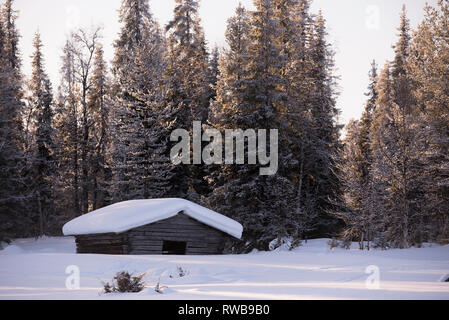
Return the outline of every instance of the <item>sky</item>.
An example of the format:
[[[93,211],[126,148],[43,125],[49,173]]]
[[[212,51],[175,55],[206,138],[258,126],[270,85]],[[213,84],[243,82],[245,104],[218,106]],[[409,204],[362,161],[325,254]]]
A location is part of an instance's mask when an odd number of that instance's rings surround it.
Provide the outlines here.
[[[392,46],[397,40],[400,13],[403,3],[407,6],[408,16],[414,29],[422,20],[424,15],[423,9],[426,2],[436,6],[436,0],[314,0],[311,11],[316,14],[321,9],[327,22],[329,40],[335,51],[336,73],[340,78],[338,85],[338,107],[341,111],[339,122],[345,124],[351,119],[359,118],[363,112],[368,84],[368,74],[371,62],[375,59],[380,67],[393,58]],[[56,89],[59,81],[59,71],[63,45],[70,31],[80,27],[103,26],[103,42],[107,60],[111,62],[113,55],[112,45],[120,30],[118,16],[121,0],[15,0],[15,9],[19,11],[18,27],[21,34],[20,48],[23,56],[23,71],[25,75],[31,74],[30,57],[33,51],[32,44],[35,31],[40,31],[44,46],[43,51],[46,64],[46,69]],[[239,0],[202,0],[200,4],[200,15],[209,46],[225,46],[226,20],[233,15],[238,4]],[[149,0],[150,7],[154,17],[164,26],[172,18],[175,0]],[[253,8],[251,0],[240,0],[247,9]]]

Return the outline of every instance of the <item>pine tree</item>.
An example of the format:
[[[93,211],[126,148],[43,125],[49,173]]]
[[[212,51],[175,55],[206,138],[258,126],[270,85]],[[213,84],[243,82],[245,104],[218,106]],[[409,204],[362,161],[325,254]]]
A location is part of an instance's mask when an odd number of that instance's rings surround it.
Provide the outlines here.
[[[23,236],[28,234],[28,228],[30,224],[28,218],[24,213],[24,202],[26,198],[23,175],[25,165],[24,161],[23,138],[23,126],[21,117],[23,110],[21,83],[22,77],[20,72],[21,62],[18,47],[19,35],[16,26],[17,13],[12,8],[13,0],[8,0],[1,6],[0,25],[0,169],[0,181],[2,181],[0,188],[0,241],[6,241],[12,237],[19,235]]]
[[[166,43],[161,34],[158,24],[153,20],[149,11],[148,1],[123,1],[121,9],[121,21],[124,25],[119,40],[115,43],[116,55],[113,65],[114,81],[114,93],[117,99],[112,117],[113,145],[113,178],[112,185],[114,192],[113,201],[176,196],[178,185],[174,178],[176,170],[170,161],[169,144],[168,140],[175,121],[178,106],[169,105],[166,101],[167,82],[164,72],[167,68],[166,57]]]
[[[168,73],[172,79],[169,80],[177,82],[177,90],[172,98],[177,102],[183,104],[187,110],[188,116],[185,124],[191,125],[192,120],[199,121],[203,121],[207,119],[209,101],[205,95],[208,89],[207,77],[208,57],[204,33],[200,24],[200,20],[198,10],[199,5],[197,0],[176,0],[177,5],[174,10],[174,18],[170,21],[166,27],[169,37],[170,61]]]
[[[39,32],[36,32],[34,40],[34,52],[32,58],[32,76],[28,84],[30,93],[29,102],[29,107],[32,111],[32,118],[33,135],[32,143],[29,148],[31,152],[30,167],[31,190],[33,197],[31,204],[30,212],[37,212],[36,223],[39,227],[38,235],[45,235],[49,230],[51,220],[54,219],[55,210],[54,205],[54,193],[53,189],[55,166],[53,137],[54,131],[52,122],[53,118],[53,113],[52,106],[53,102],[52,87],[49,79],[44,69],[44,62],[42,54],[42,43]]]
[[[348,123],[346,136],[344,142],[344,148],[339,155],[338,164],[339,164],[338,171],[343,191],[341,211],[336,211],[336,215],[345,221],[346,226],[343,235],[343,239],[352,241],[356,239],[359,241],[361,249],[363,249],[364,237],[366,233],[366,224],[370,221],[364,206],[365,194],[363,183],[361,170],[364,164],[362,160],[362,156],[359,143],[361,139],[361,127],[359,122],[353,120]]]
[[[333,51],[326,39],[327,35],[324,16],[319,11],[309,31],[310,42],[309,47],[309,64],[307,68],[307,79],[311,85],[307,99],[310,115],[310,125],[308,136],[309,145],[307,146],[309,155],[307,157],[308,167],[306,171],[310,178],[304,182],[304,188],[311,194],[313,207],[308,210],[319,213],[317,231],[322,234],[332,234],[337,222],[326,212],[333,207],[328,198],[339,197],[339,184],[333,168],[335,168],[334,157],[340,148],[339,135],[339,127],[336,122],[339,111],[336,106],[336,100],[335,83],[337,79],[334,74],[334,68]]]
[[[217,84],[220,71],[219,70],[219,66],[220,52],[217,46],[216,45],[212,51],[209,61],[208,70],[208,80],[209,88],[208,101],[215,99],[216,95],[216,86]]]
[[[91,129],[91,143],[92,149],[90,153],[89,162],[91,168],[92,186],[92,209],[95,210],[107,205],[110,200],[110,196],[108,190],[108,185],[111,179],[111,171],[109,165],[110,160],[108,154],[110,143],[110,137],[109,116],[110,112],[109,81],[107,74],[107,65],[104,59],[104,53],[103,48],[100,44],[95,52],[94,63],[94,67],[91,80],[91,86],[87,97],[89,108],[93,112],[92,120],[95,124]]]
[[[449,195],[448,172],[449,164],[449,115],[448,111],[449,95],[447,90],[449,74],[447,68],[449,64],[449,35],[448,31],[449,19],[449,3],[440,0],[437,7],[426,6],[424,20],[419,26],[413,37],[410,56],[408,60],[407,71],[412,81],[412,88],[419,108],[423,115],[419,118],[422,135],[420,136],[421,144],[425,146],[425,152],[422,156],[423,165],[422,169],[424,177],[423,188],[425,192],[422,209],[425,215],[424,219],[428,222],[420,228],[427,236],[427,241],[438,241],[447,242],[449,238]]]
[[[339,179],[343,190],[341,210],[337,210],[337,215],[344,220],[346,224],[346,228],[343,234],[344,239],[350,241],[357,239],[360,244],[360,249],[364,249],[366,240],[368,251],[377,230],[377,223],[375,215],[378,210],[377,204],[378,204],[377,194],[372,175],[372,169],[373,159],[370,135],[371,130],[373,113],[375,109],[378,96],[377,89],[377,66],[373,61],[369,75],[370,80],[368,96],[368,100],[365,106],[365,110],[360,121],[351,121],[347,127],[347,132],[344,143],[344,147],[338,155],[337,162],[337,170]]]
[[[132,145],[140,127],[140,122],[139,113],[142,108],[142,103],[135,98],[134,93],[138,91],[140,84],[134,82],[132,71],[134,67],[138,51],[143,45],[145,30],[153,26],[153,21],[147,0],[123,0],[120,10],[120,21],[123,26],[119,35],[119,39],[114,43],[115,51],[115,55],[112,67],[112,71],[114,78],[113,91],[112,93],[115,97],[114,112],[112,116],[112,129],[114,141],[113,148],[114,152],[113,157],[113,201],[130,200],[137,196],[134,190],[139,188],[132,185],[140,181],[140,178],[133,179],[133,171],[134,163],[139,161],[135,154],[134,146]]]
[[[307,189],[307,177],[313,163],[311,149],[313,133],[313,127],[311,114],[312,102],[309,94],[312,88],[309,74],[313,62],[311,58],[312,42],[311,31],[314,24],[309,12],[310,3],[306,0],[280,0],[275,2],[276,14],[278,18],[281,35],[278,40],[283,50],[283,66],[280,70],[280,76],[284,78],[284,89],[287,95],[287,99],[281,114],[283,121],[288,125],[283,128],[286,141],[283,149],[289,152],[283,155],[285,171],[296,187],[294,203],[294,209],[288,219],[292,225],[293,236],[297,245],[302,238],[307,241],[307,237],[316,230],[319,213],[316,209],[316,201],[313,190]]]
[[[208,81],[208,55],[204,32],[201,26],[198,10],[199,4],[197,0],[176,0],[173,19],[167,24],[166,29],[168,36],[168,66],[165,75],[168,83],[167,106],[173,110],[177,109],[174,127],[178,129],[192,130],[193,121],[205,122],[208,118],[209,108],[210,87]],[[173,177],[178,189],[176,193],[181,197],[186,197],[193,201],[199,201],[200,196],[208,194],[208,186],[205,180],[206,170],[198,162],[191,166],[179,166]]]
[[[233,121],[234,117],[227,117],[235,112],[237,107],[240,102],[238,89],[245,75],[245,69],[248,56],[247,52],[249,39],[249,13],[240,3],[235,12],[235,16],[228,19],[226,35],[226,40],[229,48],[225,50],[219,63],[220,74],[218,77],[216,88],[217,95],[211,106],[211,111],[209,117],[209,121],[213,123],[216,128],[222,129],[235,127],[237,125]]]
[[[246,74],[245,70],[248,60],[249,26],[250,15],[248,11],[239,3],[234,16],[227,20],[226,40],[228,47],[224,49],[222,56],[219,62],[219,67],[220,73],[218,77],[216,88],[216,98],[211,104],[211,109],[208,122],[213,127],[223,131],[226,129],[238,128],[234,115],[235,115],[242,100],[243,92],[240,88],[244,79]],[[236,186],[238,186],[238,181],[234,183],[238,176],[237,166],[229,165],[221,165],[211,169],[207,178],[211,187],[212,191],[206,200],[203,200],[205,205],[210,207],[224,214],[229,215],[241,204],[241,200],[236,198],[234,192]],[[237,213],[231,215],[235,218],[241,215]]]
[[[364,241],[366,238],[368,251],[370,248],[370,241],[372,241],[375,233],[375,219],[377,198],[376,195],[376,187],[373,180],[372,173],[372,169],[373,157],[370,136],[373,114],[375,111],[378,95],[376,86],[378,78],[376,61],[372,61],[371,68],[369,75],[370,82],[366,96],[368,97],[362,117],[360,121],[360,133],[359,140],[357,141],[359,153],[359,171],[358,173],[360,185],[359,191],[362,195],[360,206],[363,222],[363,230],[361,234],[361,247],[364,248]]]
[[[274,9],[270,1],[255,1],[256,11],[250,13],[250,22],[248,27],[243,18],[246,13],[243,8],[239,7],[235,18],[229,20],[227,39],[231,50],[225,53],[220,65],[221,75],[218,84],[216,105],[222,104],[223,111],[215,114],[213,125],[219,128],[236,129],[281,129],[279,111],[285,99],[285,93],[280,89],[283,83],[279,70],[282,66],[281,56],[281,47],[276,41],[278,34],[277,22],[273,16]],[[286,216],[289,210],[289,195],[293,195],[293,185],[288,179],[280,174],[265,176],[260,176],[260,166],[252,164],[244,165],[227,165],[222,168],[223,172],[214,180],[214,192],[208,201],[212,206],[243,223],[245,245],[238,249],[246,251],[253,248],[266,249],[273,238],[282,238],[288,235]],[[279,200],[278,194],[284,194],[283,198]],[[243,30],[248,30],[248,34],[242,34]]]
[[[372,134],[373,151],[376,155],[374,176],[384,188],[383,196],[385,205],[382,220],[385,225],[384,229],[385,235],[391,246],[405,248],[422,242],[422,234],[420,234],[420,228],[422,224],[420,203],[419,199],[422,195],[421,184],[421,160],[422,146],[418,144],[420,131],[415,120],[419,115],[411,89],[410,79],[407,70],[407,60],[409,55],[410,29],[404,6],[401,16],[401,23],[399,29],[399,39],[395,47],[395,58],[391,66],[387,64],[379,79],[379,95],[377,103],[378,108],[374,114],[372,129]]]

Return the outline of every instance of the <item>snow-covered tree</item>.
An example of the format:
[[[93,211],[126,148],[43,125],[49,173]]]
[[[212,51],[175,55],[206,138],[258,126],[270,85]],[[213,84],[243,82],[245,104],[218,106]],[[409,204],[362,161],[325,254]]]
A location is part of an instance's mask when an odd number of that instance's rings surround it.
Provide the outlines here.
[[[211,121],[213,125],[219,128],[236,129],[281,129],[280,119],[278,111],[285,98],[285,93],[281,89],[283,79],[280,75],[281,63],[280,57],[281,47],[276,40],[279,32],[274,14],[274,9],[270,1],[255,1],[256,11],[250,13],[250,21],[246,22],[244,9],[240,6],[235,17],[229,20],[227,39],[230,49],[224,55],[220,63],[221,73],[217,90],[216,111]],[[244,226],[246,244],[240,249],[247,250],[254,248],[267,249],[270,241],[277,237],[281,238],[287,235],[285,220],[288,210],[288,198],[292,194],[293,187],[289,180],[281,175],[260,176],[259,165],[248,164],[223,166],[222,172],[214,177],[214,191],[208,202],[214,207],[242,222]],[[281,193],[285,196],[281,199],[275,195]],[[219,110],[221,103],[223,110]]]
[[[100,44],[95,51],[91,81],[91,86],[89,90],[87,98],[88,102],[88,109],[92,111],[92,121],[95,125],[91,127],[89,141],[91,148],[89,157],[89,161],[91,174],[91,201],[93,210],[103,207],[110,201],[110,197],[108,189],[111,178],[110,159],[108,153],[110,146],[110,133],[109,118],[111,101],[109,96],[110,86],[107,71],[107,64],[104,58],[104,53],[103,48]]]
[[[449,75],[448,71],[449,59],[449,5],[447,1],[440,0],[437,7],[426,6],[424,20],[419,26],[413,37],[411,44],[411,51],[407,67],[408,73],[412,81],[413,91],[419,107],[422,111],[421,124],[421,141],[425,146],[425,152],[422,156],[424,180],[423,187],[425,194],[421,201],[423,210],[427,216],[428,223],[422,227],[422,231],[427,234],[427,241],[447,241],[449,237],[449,117],[448,109],[449,101],[448,83]]]
[[[384,188],[383,196],[385,205],[382,211],[385,235],[391,246],[405,248],[421,242],[422,235],[419,235],[421,223],[421,208],[422,184],[421,177],[422,167],[421,160],[423,149],[419,142],[420,128],[416,119],[420,117],[412,91],[410,80],[406,67],[409,54],[410,29],[404,6],[401,16],[401,23],[399,29],[399,39],[395,47],[395,58],[393,64],[387,64],[379,77],[377,107],[374,113],[371,136],[374,157],[374,177]]]
[[[331,235],[337,228],[337,221],[326,212],[334,207],[328,199],[339,196],[340,192],[338,180],[335,174],[335,164],[333,160],[340,147],[339,133],[340,127],[337,122],[337,118],[339,111],[336,106],[336,79],[334,65],[334,53],[327,39],[327,32],[324,18],[320,12],[313,19],[310,27],[306,27],[306,36],[308,40],[308,48],[305,66],[305,78],[308,82],[301,85],[305,97],[299,101],[307,106],[306,112],[303,117],[303,135],[305,158],[303,173],[306,177],[301,184],[305,193],[303,197],[311,202],[306,211],[317,215],[316,220],[315,231],[321,234]]]
[[[166,99],[168,107],[172,109],[177,108],[176,119],[174,127],[180,129],[192,130],[193,121],[199,121],[203,122],[207,119],[209,111],[209,101],[211,93],[208,77],[208,54],[204,32],[202,28],[198,10],[199,6],[199,0],[176,0],[173,19],[166,26],[168,41],[168,66],[165,74],[168,88]],[[178,194],[183,195],[194,201],[198,201],[200,196],[208,193],[208,187],[204,178],[206,174],[204,167],[196,164],[188,167],[182,166],[176,169],[176,174],[173,178],[178,185]]]
[[[30,157],[28,161],[28,172],[30,183],[30,192],[32,192],[32,196],[30,212],[36,212],[35,221],[39,227],[37,233],[42,236],[48,232],[49,225],[55,214],[53,185],[54,183],[56,165],[55,164],[53,136],[55,132],[53,126],[53,97],[51,84],[44,67],[44,59],[42,53],[42,43],[39,32],[37,32],[33,41],[34,51],[32,57],[32,75],[28,85],[29,94],[28,101],[28,107],[30,110],[30,122],[28,126],[31,131],[31,136],[30,143],[27,150]]]
[[[179,167],[174,167],[170,160],[169,138],[171,133],[174,129],[180,106],[168,103],[167,98],[170,94],[170,88],[166,79],[166,72],[168,68],[166,57],[166,42],[162,35],[158,24],[152,18],[147,1],[123,1],[121,11],[121,19],[123,26],[119,40],[115,43],[116,57],[113,63],[114,85],[113,93],[116,100],[112,117],[113,159],[112,167],[113,171],[112,189],[114,193],[113,201],[148,198],[184,196],[178,189],[183,186],[175,177]]]
[[[25,189],[23,175],[25,165],[23,145],[23,131],[22,114],[23,110],[22,95],[22,76],[20,71],[21,63],[18,46],[19,34],[16,26],[17,14],[13,7],[13,0],[6,0],[1,7],[0,20],[0,169],[0,241],[6,240],[15,235],[26,235],[30,226],[28,218],[24,212]],[[26,226],[21,228],[21,223]]]
[[[207,79],[209,86],[209,92],[207,101],[208,100],[215,99],[216,95],[216,87],[220,71],[219,70],[219,65],[220,53],[219,49],[216,45],[212,51],[210,56],[208,68],[208,75],[207,73],[208,79]]]
[[[55,143],[57,147],[58,171],[57,170],[58,177],[56,186],[58,190],[58,206],[66,209],[65,213],[68,219],[73,218],[81,214],[80,199],[80,181],[79,160],[80,156],[79,99],[79,86],[76,80],[75,71],[75,59],[72,48],[72,44],[68,39],[63,49],[62,65],[60,69],[61,77],[61,81],[58,90],[55,109],[55,127],[57,131],[56,136]]]
[[[245,69],[248,56],[247,51],[249,38],[249,13],[240,3],[235,12],[235,16],[228,19],[228,23],[226,33],[226,40],[228,47],[225,49],[219,62],[219,67],[220,73],[217,80],[216,91],[217,96],[211,105],[211,111],[209,117],[210,122],[217,128],[222,129],[235,127],[234,117],[228,116],[235,113],[240,100],[239,87],[245,75]]]
[[[89,95],[95,94],[91,91],[98,88],[93,86],[95,53],[100,44],[100,28],[93,28],[90,30],[78,29],[70,35],[63,50],[61,73],[61,83],[59,87],[55,112],[55,123],[57,131],[57,149],[59,170],[58,171],[60,184],[58,188],[61,195],[61,205],[63,206],[68,203],[72,203],[67,213],[68,217],[78,216],[91,210],[92,179],[90,159],[94,152],[93,129],[101,126],[96,123],[98,109],[89,103]]]
[[[347,132],[344,143],[344,147],[338,155],[336,160],[338,164],[337,171],[340,181],[343,193],[341,210],[336,214],[346,222],[346,228],[343,234],[344,239],[349,241],[359,240],[361,250],[365,248],[365,240],[368,251],[371,246],[371,242],[377,234],[379,222],[377,219],[379,204],[378,192],[372,176],[373,158],[370,133],[372,124],[373,113],[375,110],[378,94],[377,93],[377,67],[375,62],[373,62],[369,74],[370,82],[367,95],[368,99],[366,103],[364,112],[360,121],[351,121],[347,127]]]
[[[197,0],[176,0],[177,5],[174,10],[174,17],[166,27],[169,39],[169,67],[168,72],[170,87],[175,90],[170,97],[175,104],[183,104],[188,115],[184,125],[191,127],[192,121],[203,121],[207,119],[209,102],[206,95],[208,90],[207,74],[208,64],[208,56],[204,32],[200,24],[200,20],[198,11],[199,5]]]

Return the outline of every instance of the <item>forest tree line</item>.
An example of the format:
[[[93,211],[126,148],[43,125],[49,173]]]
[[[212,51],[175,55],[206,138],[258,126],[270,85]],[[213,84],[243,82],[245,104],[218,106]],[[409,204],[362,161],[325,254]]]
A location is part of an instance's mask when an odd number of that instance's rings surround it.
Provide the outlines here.
[[[348,133],[344,142],[344,149],[339,152],[338,170],[343,192],[341,211],[336,213],[345,220],[347,226],[343,238],[359,240],[361,249],[373,246],[383,248],[407,248],[411,246],[419,246],[424,242],[449,243],[449,1],[440,0],[437,7],[426,6],[424,19],[415,31],[411,30],[405,6],[400,17],[397,42],[394,46],[395,57],[379,71],[375,62],[371,65],[368,98],[362,118],[347,125]]]
[[[54,89],[46,73],[39,32],[35,35],[31,77],[21,74],[21,56],[18,47],[20,37],[12,0],[6,0],[1,8],[0,45],[0,241],[20,237],[60,234],[62,225],[75,217],[119,201],[155,198],[183,198],[196,202],[241,222],[244,227],[243,240],[229,245],[236,252],[247,252],[255,248],[266,250],[273,239],[290,239],[294,246],[311,237],[340,235],[346,239],[379,243],[386,247],[406,247],[424,242],[448,240],[448,64],[448,2],[441,0],[438,8],[427,7],[425,20],[413,35],[404,11],[394,60],[378,75],[376,65],[372,66],[369,98],[362,120],[349,123],[346,138],[342,142],[336,103],[337,89],[332,46],[328,43],[325,19],[321,12],[311,13],[309,0],[254,0],[254,10],[247,10],[240,4],[228,22],[226,33],[227,48],[208,48],[198,12],[199,0],[176,0],[172,21],[161,27],[152,14],[148,0],[123,0],[119,13],[121,30],[114,44],[115,55],[109,66],[104,57],[101,28],[77,29],[69,35],[61,55],[60,81]],[[279,171],[273,176],[259,176],[260,165],[174,165],[170,160],[170,134],[176,129],[192,130],[193,121],[201,121],[204,129],[279,129]]]

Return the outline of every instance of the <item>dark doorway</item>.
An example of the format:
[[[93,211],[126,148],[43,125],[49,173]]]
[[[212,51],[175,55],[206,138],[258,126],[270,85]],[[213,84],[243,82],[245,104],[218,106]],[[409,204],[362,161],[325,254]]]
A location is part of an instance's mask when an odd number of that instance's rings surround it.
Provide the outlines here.
[[[168,241],[164,241],[163,244],[163,252],[161,252],[165,255],[185,255],[186,253],[187,242]]]

